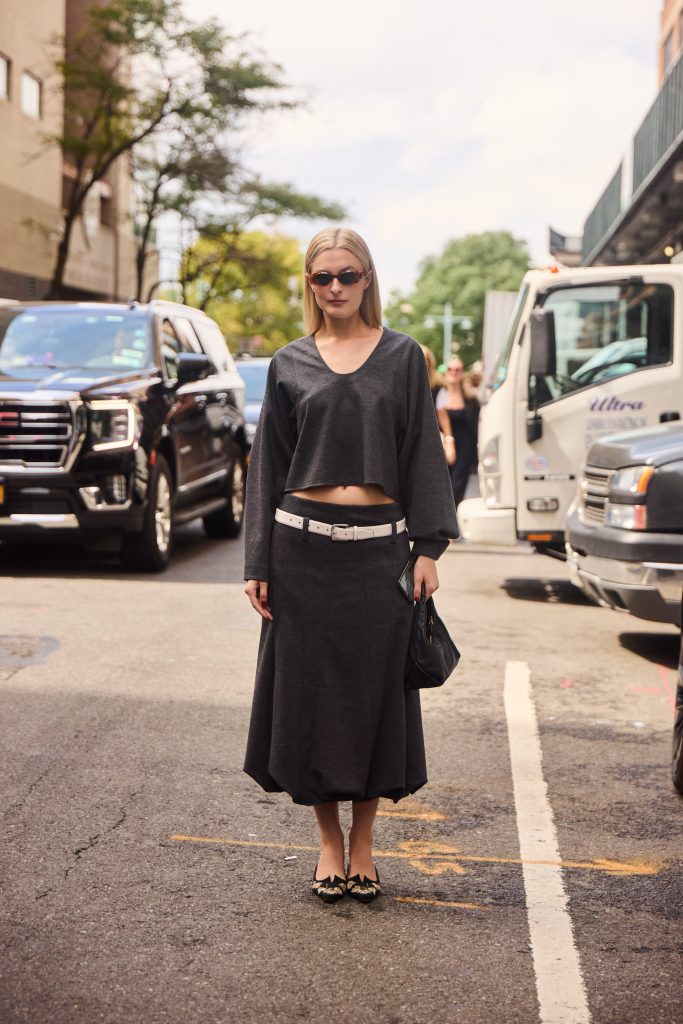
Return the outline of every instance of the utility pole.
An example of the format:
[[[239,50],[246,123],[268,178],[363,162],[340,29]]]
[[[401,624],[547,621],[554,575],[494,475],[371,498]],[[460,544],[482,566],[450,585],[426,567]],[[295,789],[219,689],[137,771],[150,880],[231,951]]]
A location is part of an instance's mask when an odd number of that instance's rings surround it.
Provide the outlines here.
[[[434,327],[436,323],[442,323],[443,327],[443,364],[447,364],[451,357],[452,347],[452,332],[455,324],[460,324],[464,330],[470,330],[472,327],[472,321],[471,317],[463,315],[454,315],[453,310],[452,303],[448,301],[444,303],[444,313],[438,315],[432,314],[425,319],[425,326],[430,327]]]

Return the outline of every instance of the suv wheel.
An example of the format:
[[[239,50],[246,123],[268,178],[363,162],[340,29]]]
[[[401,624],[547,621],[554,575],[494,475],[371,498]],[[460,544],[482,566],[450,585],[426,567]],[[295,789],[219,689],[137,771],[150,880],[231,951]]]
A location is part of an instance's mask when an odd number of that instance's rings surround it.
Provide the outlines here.
[[[203,522],[207,536],[214,538],[234,538],[238,536],[241,530],[244,514],[245,482],[244,464],[241,452],[235,454],[231,469],[227,477],[226,492],[227,504],[222,508],[204,517]]]
[[[140,533],[125,534],[123,540],[123,562],[128,569],[159,572],[166,568],[170,557],[172,542],[172,511],[173,489],[171,473],[168,464],[163,456],[158,456],[152,469],[143,529]]]

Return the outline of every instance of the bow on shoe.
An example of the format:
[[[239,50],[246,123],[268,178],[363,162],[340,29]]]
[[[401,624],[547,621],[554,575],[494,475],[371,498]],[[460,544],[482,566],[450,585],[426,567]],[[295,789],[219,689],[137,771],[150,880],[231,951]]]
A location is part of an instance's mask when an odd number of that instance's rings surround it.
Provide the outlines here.
[[[314,871],[314,876],[311,882],[311,889],[319,898],[326,902],[334,902],[344,896],[347,890],[347,884],[345,879],[335,875],[324,879],[317,879]]]

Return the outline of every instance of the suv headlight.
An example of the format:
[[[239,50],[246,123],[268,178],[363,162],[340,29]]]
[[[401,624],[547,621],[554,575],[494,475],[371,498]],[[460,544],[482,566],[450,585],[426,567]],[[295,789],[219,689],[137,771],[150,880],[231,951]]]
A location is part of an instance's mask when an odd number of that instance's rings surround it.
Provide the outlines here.
[[[136,437],[137,429],[137,409],[131,402],[124,400],[110,399],[112,400],[93,400],[88,403],[88,434],[92,449],[96,451],[110,450],[131,447]]]
[[[605,510],[605,524],[622,529],[643,530],[647,529],[647,518],[646,495],[649,483],[654,473],[654,466],[635,466],[616,471],[610,480],[608,499]],[[619,497],[640,498],[638,502],[620,502]]]

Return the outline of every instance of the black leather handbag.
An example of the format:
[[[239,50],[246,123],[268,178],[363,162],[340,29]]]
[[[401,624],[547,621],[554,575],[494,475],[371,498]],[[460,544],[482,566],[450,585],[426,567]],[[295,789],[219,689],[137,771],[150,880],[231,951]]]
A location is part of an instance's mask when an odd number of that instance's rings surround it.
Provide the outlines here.
[[[427,599],[424,583],[420,599],[414,606],[410,642],[406,667],[405,682],[406,689],[415,689],[441,686],[451,674],[459,662],[460,654],[443,622],[438,615],[432,598]]]

